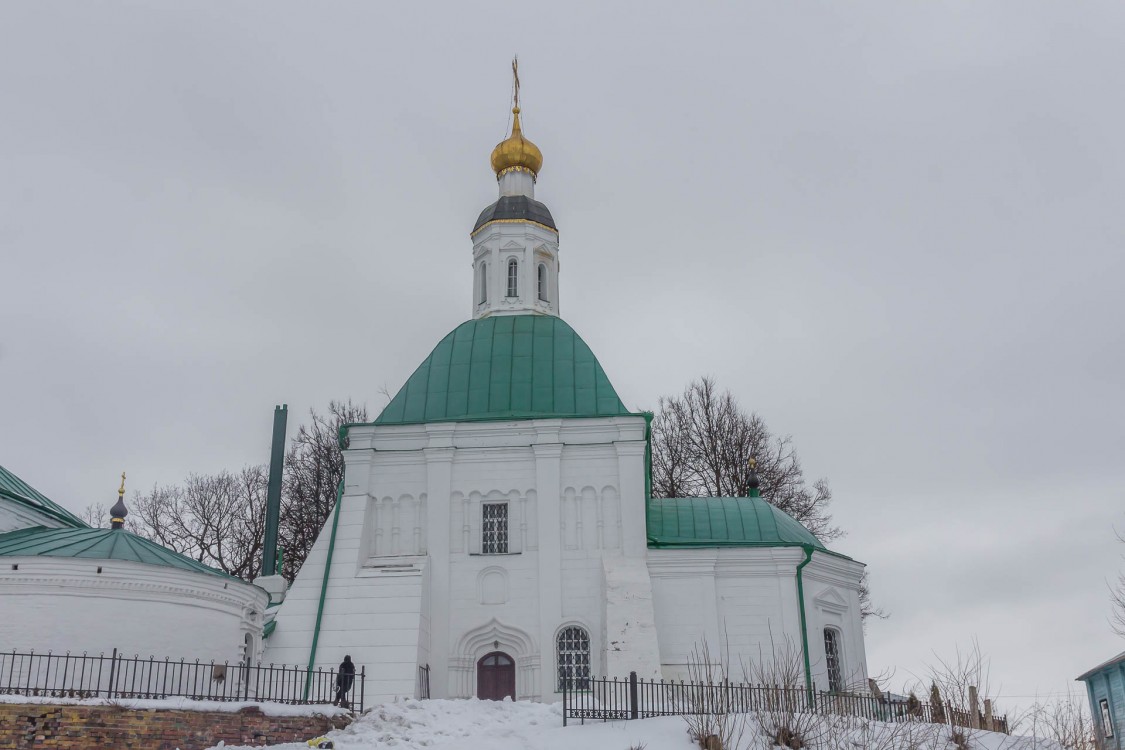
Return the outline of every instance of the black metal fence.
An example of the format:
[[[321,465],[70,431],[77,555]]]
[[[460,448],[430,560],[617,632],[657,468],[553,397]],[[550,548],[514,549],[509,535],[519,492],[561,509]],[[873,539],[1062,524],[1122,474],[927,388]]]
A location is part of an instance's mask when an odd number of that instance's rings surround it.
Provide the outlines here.
[[[215,701],[263,701],[305,705],[333,703],[337,697],[337,671],[281,665],[255,665],[147,658],[124,656],[115,649],[111,655],[0,652],[0,694],[68,698],[157,699],[176,697]],[[364,707],[365,667],[361,667],[344,698],[347,704],[362,711]]]
[[[427,664],[418,666],[418,675],[416,691],[416,697],[419,699],[430,699],[430,666]]]
[[[565,726],[569,719],[610,721],[699,714],[713,715],[731,713],[779,712],[850,716],[892,723],[911,722],[944,723],[971,728],[975,718],[978,727],[1006,733],[1009,729],[1006,717],[973,717],[969,712],[934,706],[916,700],[895,702],[869,695],[811,691],[801,687],[764,686],[726,682],[713,684],[639,679],[634,671],[627,679],[605,678],[589,678],[581,681],[580,690],[570,683],[563,684],[563,721]]]

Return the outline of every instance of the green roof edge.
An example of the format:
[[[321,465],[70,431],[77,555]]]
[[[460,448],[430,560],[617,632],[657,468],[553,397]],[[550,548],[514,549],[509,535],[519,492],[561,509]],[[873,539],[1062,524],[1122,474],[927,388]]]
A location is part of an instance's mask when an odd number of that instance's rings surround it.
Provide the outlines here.
[[[0,465],[0,497],[4,497],[73,528],[92,528],[75,514],[49,498],[11,471]]]

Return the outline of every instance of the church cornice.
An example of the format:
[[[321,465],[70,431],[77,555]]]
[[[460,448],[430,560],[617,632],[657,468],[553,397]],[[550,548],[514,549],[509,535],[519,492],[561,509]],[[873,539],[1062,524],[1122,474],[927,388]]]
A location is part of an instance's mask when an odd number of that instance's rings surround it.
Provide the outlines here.
[[[113,594],[163,603],[183,604],[185,598],[197,605],[202,602],[220,606],[211,608],[229,612],[242,613],[244,609],[252,605],[257,612],[264,607],[265,592],[261,601],[255,602],[250,594],[239,596],[226,590],[221,592],[192,587],[187,584],[158,583],[125,580],[107,577],[96,578],[78,575],[37,575],[7,576],[0,577],[0,587],[11,587],[8,593],[15,595],[51,592],[52,595],[100,596],[108,598]],[[71,588],[72,592],[58,591]],[[11,589],[33,589],[27,591]]]
[[[509,224],[520,224],[533,226],[544,230],[551,233],[557,238],[560,236],[558,230],[541,223],[527,219],[494,219],[484,223],[470,234],[470,238],[475,240],[477,236],[487,228],[494,225]]]

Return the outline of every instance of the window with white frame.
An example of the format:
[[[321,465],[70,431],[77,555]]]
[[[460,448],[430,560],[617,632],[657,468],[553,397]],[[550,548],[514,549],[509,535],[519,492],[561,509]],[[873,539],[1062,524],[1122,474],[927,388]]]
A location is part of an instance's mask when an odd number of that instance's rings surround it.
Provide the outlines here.
[[[509,550],[509,520],[507,503],[482,503],[482,543],[481,550],[482,554],[507,554]]]
[[[557,650],[558,690],[589,690],[591,655],[590,639],[586,630],[579,626],[569,626],[560,631],[557,638]]]
[[[518,262],[515,258],[508,261],[507,270],[507,297],[518,297]]]
[[[479,287],[478,300],[479,304],[485,304],[487,301],[487,263],[482,263],[479,268]]]
[[[538,284],[538,297],[540,301],[548,301],[547,274],[547,268],[545,264],[541,263],[538,266],[538,276],[537,280]]]
[[[825,628],[823,632],[824,638],[825,654],[829,688],[829,692],[842,692],[844,688],[843,681],[840,636],[839,631],[833,628]]]

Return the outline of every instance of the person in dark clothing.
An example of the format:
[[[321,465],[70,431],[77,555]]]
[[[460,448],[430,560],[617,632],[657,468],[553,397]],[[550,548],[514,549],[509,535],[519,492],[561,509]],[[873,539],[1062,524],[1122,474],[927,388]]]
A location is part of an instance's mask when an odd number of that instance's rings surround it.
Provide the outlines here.
[[[347,694],[351,689],[354,681],[355,669],[354,663],[350,660],[350,655],[345,655],[343,662],[339,666],[336,681],[336,694],[332,705],[339,705],[347,708]]]

